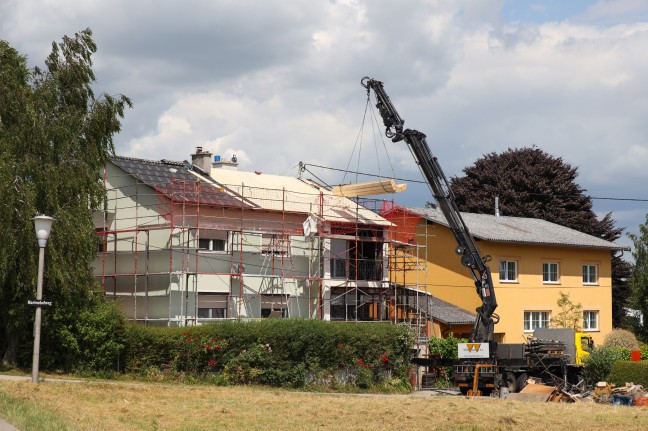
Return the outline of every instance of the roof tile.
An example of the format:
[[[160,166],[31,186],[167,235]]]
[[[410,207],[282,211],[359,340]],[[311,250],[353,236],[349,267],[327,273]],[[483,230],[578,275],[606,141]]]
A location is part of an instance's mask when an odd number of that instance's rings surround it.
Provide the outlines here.
[[[553,223],[540,219],[468,213],[461,212],[461,216],[473,236],[477,239],[503,243],[536,244],[559,246],[613,250],[630,250],[624,246]],[[441,211],[436,208],[406,208],[420,215],[430,221],[449,226]]]

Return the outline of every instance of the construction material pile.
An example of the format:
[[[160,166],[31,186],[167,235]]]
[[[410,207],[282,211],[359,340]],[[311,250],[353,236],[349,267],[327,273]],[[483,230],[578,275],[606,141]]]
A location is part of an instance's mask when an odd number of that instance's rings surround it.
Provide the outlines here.
[[[595,387],[593,394],[591,396],[594,401],[600,403],[616,405],[635,406],[648,406],[648,390],[644,389],[642,385],[636,385],[632,383],[626,383],[625,386],[616,388],[613,384],[609,384],[606,382],[599,382]]]
[[[570,395],[554,386],[543,385],[541,384],[529,383],[518,393],[511,393],[506,396],[506,399],[527,402],[574,402],[573,398]]]
[[[612,384],[605,382],[599,382],[593,391],[588,391],[580,393],[567,391],[554,386],[539,384],[530,382],[518,393],[511,393],[506,395],[505,398],[511,400],[531,402],[594,402],[604,404],[631,406],[644,406],[648,407],[648,390],[644,389],[643,386],[629,383],[622,387],[617,388]]]

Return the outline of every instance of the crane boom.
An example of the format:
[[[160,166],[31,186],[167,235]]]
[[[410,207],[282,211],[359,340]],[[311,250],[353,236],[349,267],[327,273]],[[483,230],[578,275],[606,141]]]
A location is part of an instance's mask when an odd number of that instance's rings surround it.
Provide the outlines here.
[[[494,326],[499,317],[494,313],[497,305],[490,269],[486,263],[486,259],[481,256],[473,238],[460,213],[456,204],[456,200],[443,171],[436,158],[431,152],[427,143],[425,134],[416,130],[404,129],[404,121],[400,116],[385,91],[382,82],[365,76],[360,83],[366,88],[368,95],[372,89],[377,101],[376,106],[382,118],[386,129],[384,134],[394,142],[405,141],[408,145],[438,204],[439,208],[445,217],[457,243],[455,251],[460,257],[461,263],[469,269],[473,279],[482,304],[476,309],[477,317],[471,333],[470,342],[493,342]]]

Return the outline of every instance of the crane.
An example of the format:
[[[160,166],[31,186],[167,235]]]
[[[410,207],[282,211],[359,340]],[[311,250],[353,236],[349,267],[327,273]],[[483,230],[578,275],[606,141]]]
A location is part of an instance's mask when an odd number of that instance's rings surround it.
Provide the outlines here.
[[[494,342],[494,325],[499,321],[499,317],[494,313],[497,305],[490,269],[486,263],[490,258],[482,257],[468,228],[464,221],[456,204],[456,200],[445,175],[436,158],[431,152],[426,140],[426,135],[419,131],[411,129],[404,129],[404,121],[395,108],[385,90],[382,82],[365,76],[361,81],[361,85],[366,89],[369,96],[372,89],[377,102],[376,106],[382,118],[385,128],[385,135],[394,142],[405,141],[409,147],[418,165],[430,188],[439,208],[443,214],[458,244],[454,252],[460,256],[461,264],[468,268],[473,278],[477,293],[481,301],[481,305],[476,309],[477,315],[469,340],[472,343]]]

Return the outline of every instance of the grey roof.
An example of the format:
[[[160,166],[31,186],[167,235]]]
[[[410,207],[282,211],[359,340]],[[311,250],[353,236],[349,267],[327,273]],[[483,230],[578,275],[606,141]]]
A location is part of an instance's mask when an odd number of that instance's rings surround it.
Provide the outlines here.
[[[494,242],[504,243],[537,244],[568,247],[613,250],[630,250],[627,247],[553,223],[540,219],[504,216],[497,216],[486,214],[462,213],[461,216],[474,238]],[[448,226],[447,221],[439,209],[435,208],[406,208],[409,210],[419,214],[427,220]]]
[[[430,298],[431,317],[435,320],[442,323],[450,325],[465,324],[474,324],[477,315],[466,310],[444,301],[435,297]]]
[[[240,208],[249,206],[229,195],[208,182],[208,178],[204,181],[200,181],[198,177],[190,172],[191,165],[187,163],[164,160],[156,161],[116,156],[111,157],[111,161],[126,172],[163,195],[178,202],[200,203],[200,204]]]

